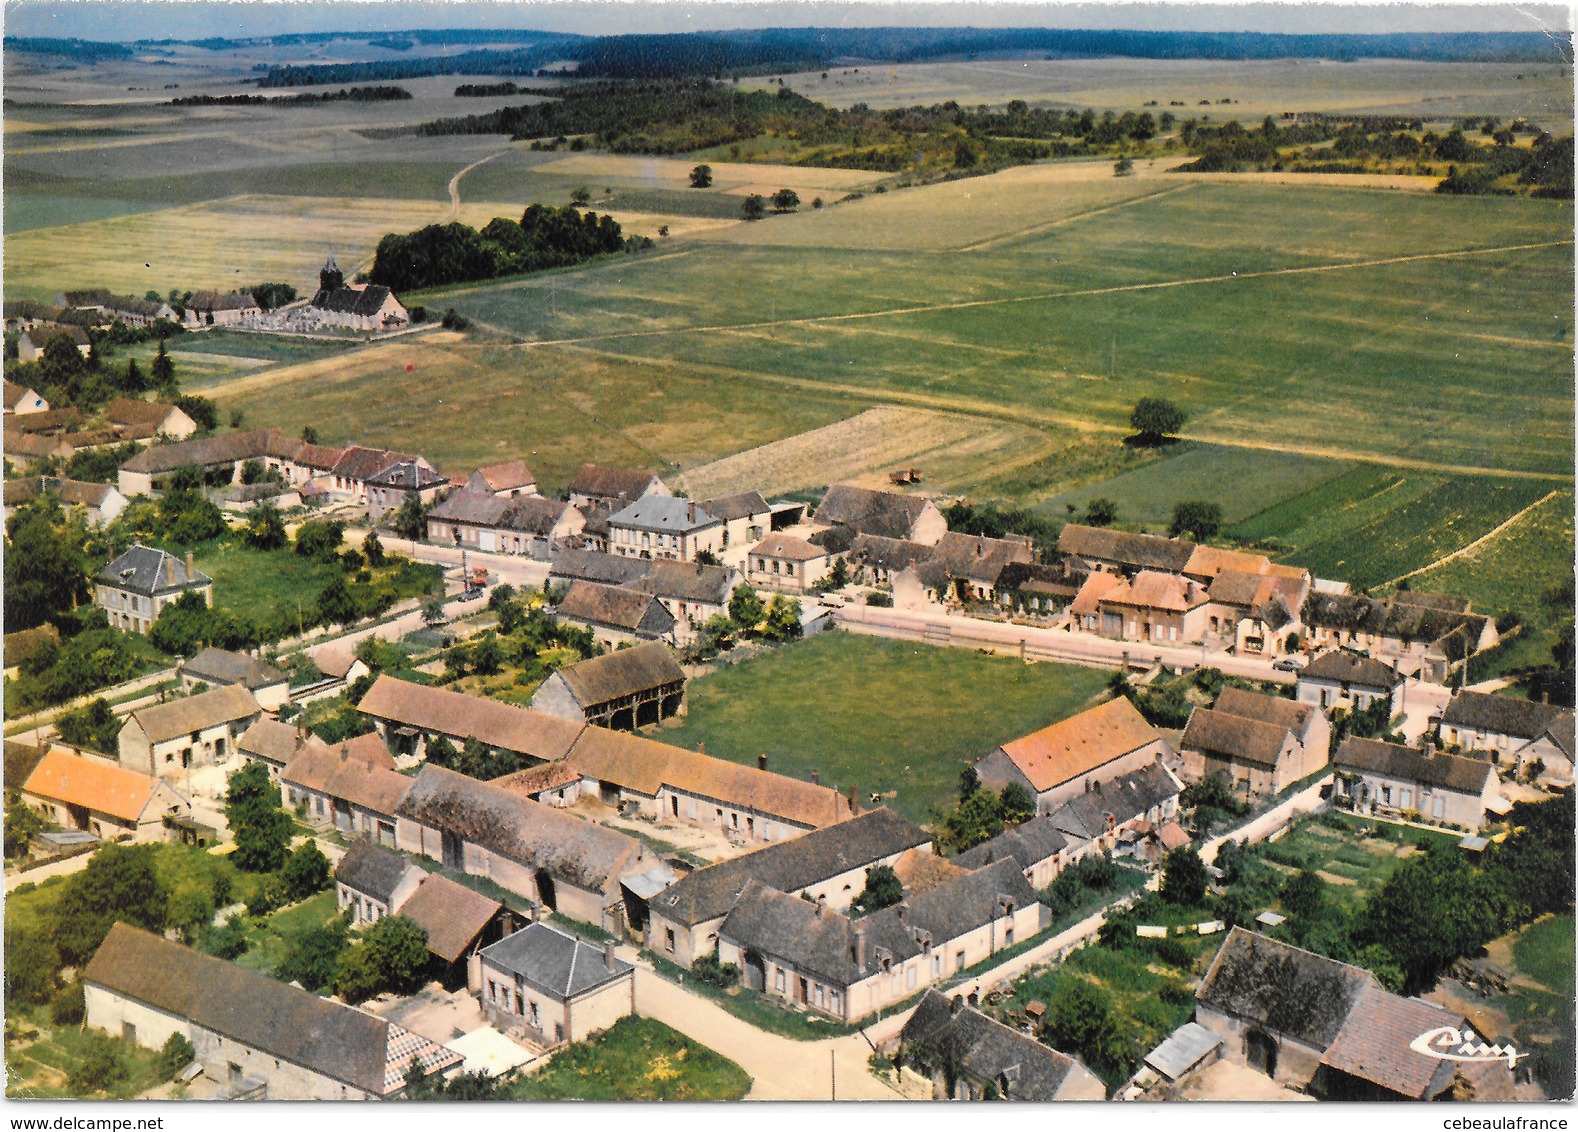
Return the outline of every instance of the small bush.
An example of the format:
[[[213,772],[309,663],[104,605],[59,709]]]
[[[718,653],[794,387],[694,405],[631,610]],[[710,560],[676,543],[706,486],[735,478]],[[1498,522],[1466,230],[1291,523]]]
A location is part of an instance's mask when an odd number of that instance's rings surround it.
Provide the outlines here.
[[[172,1033],[161,1051],[158,1063],[161,1079],[171,1080],[196,1058],[195,1048],[185,1036],[179,1033]]]
[[[697,958],[692,965],[692,972],[696,978],[710,985],[727,988],[738,984],[740,980],[740,968],[735,964],[721,962],[716,951]]]
[[[76,980],[58,989],[50,1003],[50,1012],[51,1020],[58,1025],[80,1025],[85,1017],[84,987],[80,980]]]

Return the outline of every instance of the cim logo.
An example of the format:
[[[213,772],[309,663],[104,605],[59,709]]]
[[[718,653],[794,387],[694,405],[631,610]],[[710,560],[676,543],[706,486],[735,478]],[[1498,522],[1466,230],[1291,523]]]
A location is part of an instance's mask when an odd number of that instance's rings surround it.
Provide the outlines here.
[[[1512,1044],[1488,1045],[1470,1029],[1459,1030],[1454,1027],[1444,1026],[1427,1031],[1410,1042],[1410,1048],[1416,1052],[1443,1059],[1462,1062],[1505,1061],[1509,1068],[1516,1068],[1517,1060],[1528,1055],[1520,1054]]]

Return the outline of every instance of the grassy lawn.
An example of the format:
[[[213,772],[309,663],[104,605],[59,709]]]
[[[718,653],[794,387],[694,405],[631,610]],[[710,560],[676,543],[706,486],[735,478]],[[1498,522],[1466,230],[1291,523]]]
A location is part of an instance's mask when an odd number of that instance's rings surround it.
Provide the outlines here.
[[[858,791],[863,805],[873,792],[910,820],[923,821],[955,800],[960,770],[1003,742],[1056,722],[1088,707],[1105,688],[1106,675],[1098,670],[1052,664],[1025,664],[1015,659],[829,632],[692,681],[684,726],[661,733],[664,741],[692,748],[703,742],[709,755],[749,764],[765,751],[771,770],[806,780],[815,769],[824,785]]]
[[[555,1055],[546,1068],[516,1081],[508,1092],[509,1099],[549,1101],[570,1100],[605,1101],[710,1101],[742,1099],[751,1087],[751,1078],[735,1062],[654,1020],[628,1015],[593,1041],[573,1044]]]
[[[1513,953],[1519,972],[1537,981],[1558,995],[1570,1001],[1575,993],[1575,918],[1571,913],[1545,918],[1525,929],[1514,942]]]
[[[295,940],[306,932],[325,924],[338,914],[335,891],[331,888],[271,914],[260,924],[253,923],[247,931],[248,949],[236,961],[241,965],[271,976],[285,957]]]
[[[101,1040],[111,1041],[124,1074],[101,1097],[119,1101],[132,1098],[160,1083],[157,1061],[160,1054],[117,1037],[107,1039],[101,1033],[74,1026],[56,1026],[50,1019],[48,1008],[10,1008],[7,1012],[8,1032],[5,1051],[6,1097],[16,1099],[74,1099],[80,1096],[69,1089],[67,1083],[71,1069],[80,1064],[93,1044]],[[21,1036],[13,1042],[10,1032],[14,1027]]]

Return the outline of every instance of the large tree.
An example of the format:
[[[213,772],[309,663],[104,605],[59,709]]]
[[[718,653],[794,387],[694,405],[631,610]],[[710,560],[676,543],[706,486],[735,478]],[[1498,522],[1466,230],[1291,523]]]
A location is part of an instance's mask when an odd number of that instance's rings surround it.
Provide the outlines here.
[[[1130,414],[1130,422],[1143,442],[1154,445],[1158,444],[1181,429],[1187,418],[1185,413],[1171,402],[1161,398],[1145,397],[1136,403]]]
[[[279,870],[287,858],[292,831],[292,819],[281,809],[279,788],[268,776],[267,767],[261,763],[251,763],[230,777],[225,805],[225,817],[236,847],[230,858],[236,866],[248,872],[269,873]]]
[[[55,503],[20,510],[8,524],[10,538],[4,562],[4,618],[7,632],[34,627],[65,614],[89,597],[89,583],[85,550],[85,535],[64,517]]]
[[[101,848],[82,871],[68,878],[55,908],[49,933],[65,964],[80,967],[90,959],[115,922],[121,921],[157,934],[165,930],[168,907],[168,892],[154,868],[153,847],[112,845]]]
[[[742,633],[754,634],[766,616],[766,609],[755,589],[748,584],[742,583],[732,591],[728,605],[729,616]]]
[[[707,188],[711,186],[713,178],[713,172],[711,166],[706,164],[699,164],[693,168],[690,174],[690,188]]]
[[[860,914],[869,913],[898,904],[903,899],[904,891],[900,879],[890,866],[878,864],[867,869],[865,885],[862,891],[851,903],[852,909]]]
[[[1198,905],[1203,900],[1209,884],[1209,876],[1196,848],[1191,844],[1172,850],[1164,860],[1160,894],[1165,901],[1172,904],[1188,906]]]
[[[1220,504],[1204,500],[1180,501],[1174,509],[1168,535],[1175,538],[1186,535],[1197,540],[1206,540],[1216,536],[1223,522],[1223,513]]]
[[[422,985],[430,965],[426,930],[406,917],[395,915],[378,920],[363,932],[362,938],[343,956],[335,982],[336,991],[348,1002],[359,1003],[384,992],[409,993]]]

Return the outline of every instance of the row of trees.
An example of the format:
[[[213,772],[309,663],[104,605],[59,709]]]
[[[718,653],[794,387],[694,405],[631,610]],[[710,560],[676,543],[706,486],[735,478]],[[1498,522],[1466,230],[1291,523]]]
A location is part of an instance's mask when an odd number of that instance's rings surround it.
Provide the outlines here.
[[[620,225],[610,217],[568,206],[557,208],[534,204],[527,208],[518,222],[499,216],[479,231],[458,222],[429,226],[409,234],[389,234],[380,239],[370,277],[371,282],[402,291],[568,266],[625,248]]]
[[[738,640],[762,640],[772,642],[784,642],[799,639],[802,631],[800,621],[802,610],[799,601],[781,594],[774,594],[766,603],[752,586],[743,583],[735,587],[730,597],[727,614],[715,615],[702,625],[686,649],[687,658],[698,660],[707,659],[729,648]]]

